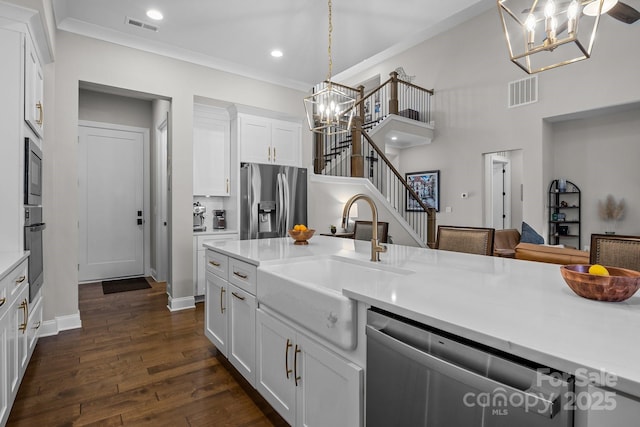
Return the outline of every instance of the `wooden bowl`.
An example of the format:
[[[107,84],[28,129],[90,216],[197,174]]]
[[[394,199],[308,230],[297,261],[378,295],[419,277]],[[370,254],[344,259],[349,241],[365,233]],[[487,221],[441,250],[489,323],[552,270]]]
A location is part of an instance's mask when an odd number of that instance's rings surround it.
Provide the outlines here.
[[[614,267],[605,266],[609,272],[611,276],[602,276],[590,274],[588,272],[590,264],[575,264],[573,265],[565,265],[560,267],[561,274],[566,283],[576,294],[585,298],[601,301],[609,301],[616,302],[623,301],[631,297],[640,287],[640,272],[632,270]]]
[[[295,240],[294,245],[308,245],[308,240],[312,237],[315,232],[315,229],[308,229],[304,231],[294,230],[288,230],[289,235]]]

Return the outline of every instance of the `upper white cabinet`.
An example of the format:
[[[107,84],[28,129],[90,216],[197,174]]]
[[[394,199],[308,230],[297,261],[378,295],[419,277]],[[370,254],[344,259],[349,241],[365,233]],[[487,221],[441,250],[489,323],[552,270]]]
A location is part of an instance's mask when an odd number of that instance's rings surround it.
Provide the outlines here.
[[[301,123],[293,122],[246,114],[238,113],[238,137],[240,149],[240,162],[263,163],[291,166],[301,166],[300,152],[301,134]]]
[[[199,104],[194,104],[193,152],[193,194],[199,196],[230,196],[230,122],[226,110]]]
[[[43,134],[43,122],[44,118],[43,103],[43,93],[44,79],[41,64],[30,36],[27,34],[25,38],[25,73],[24,102],[24,116],[25,120],[38,137],[42,138]]]

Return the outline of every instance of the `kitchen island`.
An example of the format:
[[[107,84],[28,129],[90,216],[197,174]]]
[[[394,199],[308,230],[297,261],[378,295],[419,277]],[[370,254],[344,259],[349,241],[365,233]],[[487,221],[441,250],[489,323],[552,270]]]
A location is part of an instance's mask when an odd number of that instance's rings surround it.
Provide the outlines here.
[[[636,325],[640,325],[640,296],[635,296],[624,302],[610,303],[587,300],[574,294],[564,282],[556,265],[496,257],[488,257],[394,245],[390,245],[375,267],[403,272],[384,281],[368,282],[352,280],[342,286],[342,294],[364,306],[373,306],[455,335],[575,376],[576,380],[617,392],[630,402],[625,407],[640,415],[638,399],[640,395],[640,346],[637,342]],[[277,270],[284,281],[283,267],[294,269],[301,260],[333,256],[368,264],[370,246],[368,242],[320,236],[315,236],[307,246],[295,246],[288,238],[244,241],[213,242],[204,246],[219,253],[240,259],[257,267],[258,276]],[[357,327],[362,332],[366,320],[358,309]],[[362,333],[358,333],[357,351],[363,351]],[[578,425],[598,425],[586,422]]]

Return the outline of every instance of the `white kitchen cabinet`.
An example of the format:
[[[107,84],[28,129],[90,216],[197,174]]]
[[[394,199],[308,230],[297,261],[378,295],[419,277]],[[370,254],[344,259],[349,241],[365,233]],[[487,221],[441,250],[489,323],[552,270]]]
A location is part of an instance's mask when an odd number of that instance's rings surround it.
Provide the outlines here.
[[[573,402],[569,402],[576,407],[575,418],[575,427],[625,427],[637,425],[640,417],[640,397],[625,396],[610,389],[605,389],[591,385],[587,385],[586,387],[576,388],[575,398]]]
[[[43,316],[43,308],[42,297],[38,296],[34,304],[30,304],[28,315],[28,322],[26,336],[27,334],[27,347],[28,359],[30,359],[38,340],[40,333],[40,327],[42,326]]]
[[[25,120],[38,137],[43,138],[43,116],[44,112],[43,107],[43,92],[44,81],[41,63],[29,34],[25,35],[25,65],[24,100],[24,116]]]
[[[207,267],[206,248],[202,245],[206,241],[211,241],[236,240],[238,237],[238,233],[232,231],[228,233],[196,235],[195,234],[193,239],[194,245],[194,258],[193,262],[194,280],[194,296],[201,296],[205,295],[205,275]]]
[[[241,289],[231,284],[229,285],[228,308],[228,314],[229,318],[228,325],[228,347],[227,356],[229,360],[234,366],[252,386],[255,385],[255,360],[256,356],[255,349],[256,342],[255,337],[255,321],[257,305],[256,297]]]
[[[257,309],[257,370],[256,387],[263,396],[291,426],[361,426],[363,422],[363,369],[343,358],[261,309]]]
[[[228,346],[228,318],[227,314],[228,302],[228,283],[223,279],[208,271],[206,273],[205,314],[205,334],[222,355],[227,356]]]
[[[230,122],[226,110],[204,105],[194,104],[193,138],[193,194],[200,196],[230,196],[230,185]]]
[[[2,356],[0,359],[0,425],[4,426],[9,415],[10,409],[10,392],[9,377],[8,342],[10,331],[9,325],[11,324],[9,320],[10,316],[8,312],[5,312],[4,315],[0,315],[0,353]]]
[[[301,123],[291,122],[240,113],[238,117],[238,136],[240,148],[240,158],[241,162],[274,164],[290,166],[301,166],[300,152],[301,134]]]
[[[255,336],[257,300],[255,296],[255,267],[246,263],[211,250],[206,250],[206,259],[205,330],[205,334],[218,349],[244,377],[251,385],[255,385],[256,358],[255,351],[256,341]]]

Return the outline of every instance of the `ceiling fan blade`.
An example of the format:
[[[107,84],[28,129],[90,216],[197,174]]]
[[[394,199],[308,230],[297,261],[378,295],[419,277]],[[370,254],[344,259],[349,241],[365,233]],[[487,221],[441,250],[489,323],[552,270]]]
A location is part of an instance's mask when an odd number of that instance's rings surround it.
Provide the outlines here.
[[[640,17],[640,13],[634,8],[622,2],[618,1],[618,3],[611,9],[607,13],[612,17],[624,23],[631,24],[637,21]]]

